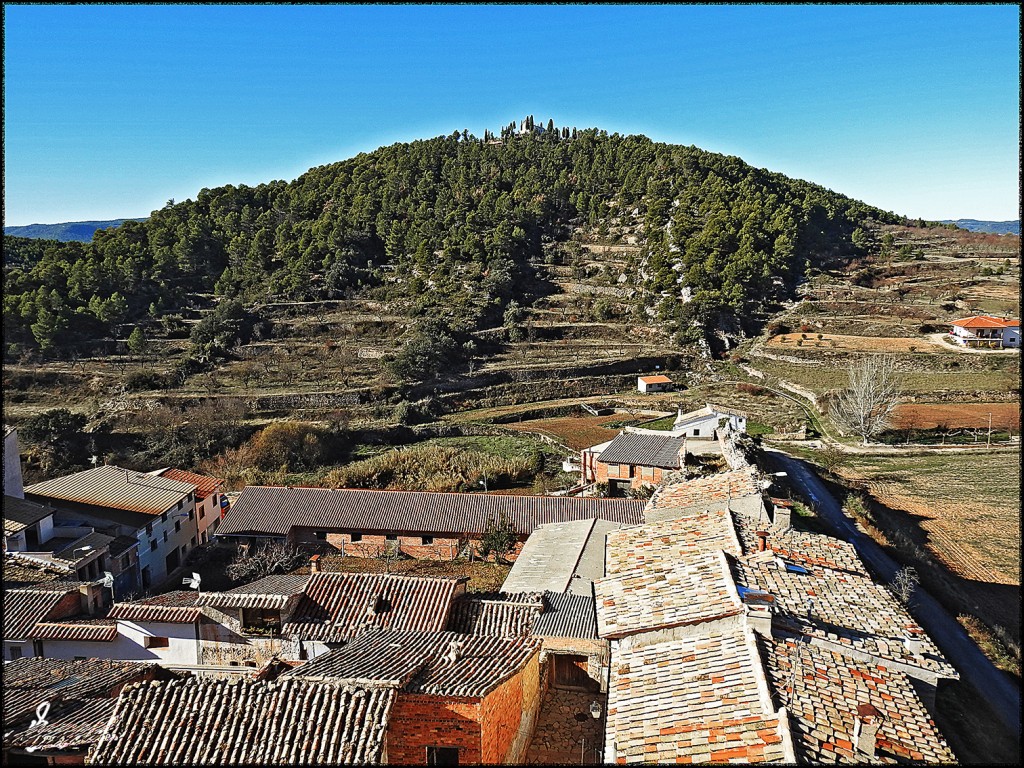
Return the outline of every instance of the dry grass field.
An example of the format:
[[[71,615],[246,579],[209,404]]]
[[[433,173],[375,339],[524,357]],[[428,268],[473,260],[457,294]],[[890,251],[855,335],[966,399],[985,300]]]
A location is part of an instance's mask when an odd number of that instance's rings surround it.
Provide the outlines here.
[[[774,336],[766,342],[766,346],[774,351],[779,348],[785,350],[797,347],[803,349],[823,349],[839,351],[883,353],[888,352],[911,353],[917,352],[928,353],[937,353],[949,351],[941,346],[923,338],[853,336],[847,335],[812,333],[791,333]]]
[[[934,429],[942,425],[951,429],[967,428],[972,429],[988,428],[990,416],[993,430],[1010,430],[1014,432],[1020,432],[1020,403],[957,403],[955,404],[903,404],[898,406],[894,414],[894,423],[897,428]]]
[[[610,440],[616,436],[620,430],[608,428],[602,425],[609,423],[622,422],[624,414],[612,414],[603,416],[578,416],[531,420],[503,425],[508,429],[538,433],[550,436],[572,449],[579,450]]]

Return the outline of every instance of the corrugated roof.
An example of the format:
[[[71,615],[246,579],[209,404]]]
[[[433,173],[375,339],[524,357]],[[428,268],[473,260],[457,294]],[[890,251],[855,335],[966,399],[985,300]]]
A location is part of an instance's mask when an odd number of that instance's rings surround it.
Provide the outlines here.
[[[794,745],[800,762],[815,763],[863,764],[866,756],[856,753],[854,732],[857,704],[872,704],[883,714],[876,740],[876,753],[871,763],[956,763],[956,758],[939,732],[909,679],[904,673],[807,644],[792,638],[758,638],[763,649],[770,682],[780,705],[786,706],[793,729]]]
[[[587,639],[598,639],[597,620],[595,599],[590,596],[567,593],[544,592],[544,611],[538,616],[533,625],[533,635],[539,637],[553,637]]]
[[[2,502],[3,506],[4,534],[9,535],[21,531],[53,514],[55,510],[50,506],[33,502],[25,499],[9,496],[5,494]]]
[[[24,489],[26,494],[54,500],[60,500],[150,515],[157,515],[163,513],[194,492],[195,485],[121,468],[113,465],[105,465],[29,486]]]
[[[69,593],[78,593],[77,587],[67,587],[46,590],[38,590],[31,588],[9,590],[4,592],[3,601],[4,614],[3,623],[3,639],[8,640],[25,640],[30,638],[32,628],[39,622],[60,617],[53,614],[59,603]],[[77,604],[67,613],[75,613],[79,609]]]
[[[200,500],[205,499],[213,493],[218,491],[224,484],[223,479],[203,475],[175,468],[167,468],[153,473],[161,476],[173,480],[196,486],[196,497]]]
[[[685,447],[685,437],[666,436],[631,432],[623,432],[616,436],[607,448],[598,455],[599,462],[677,469],[681,467],[680,453]]]
[[[544,607],[540,593],[519,593],[514,595],[485,593],[475,593],[459,596],[453,603],[447,627],[449,631],[467,634],[489,635],[508,637],[529,635],[535,620],[540,614]]]
[[[590,584],[594,578],[602,576],[604,565],[604,538],[607,530],[617,528],[619,524],[591,519],[541,525],[529,536],[502,585],[502,591],[508,593],[553,591],[562,592],[571,589],[576,582],[585,582],[586,593],[590,593]]]
[[[452,632],[429,632],[373,631],[364,634],[342,647],[319,657],[285,674],[294,677],[317,677],[375,681],[398,686],[407,692],[457,697],[481,698],[522,669],[531,656],[539,650],[539,642],[530,638],[464,634]]]
[[[53,553],[53,558],[73,564],[78,564],[93,557],[98,553],[109,549],[109,546],[116,538],[95,531],[72,542],[62,549]],[[88,547],[88,551],[81,551]]]
[[[198,605],[198,596],[196,592],[183,590],[174,591],[134,601],[117,603],[112,607],[108,615],[110,619],[159,623],[192,623],[198,620],[201,615]]]
[[[289,620],[282,627],[282,632],[308,640],[319,640],[325,642],[341,642],[369,629],[417,630],[441,631],[446,625],[455,595],[464,590],[465,579],[447,578],[429,578],[384,574],[360,573],[317,573],[312,575],[302,597]]]
[[[384,755],[384,740],[395,691],[388,689],[374,689],[289,678],[269,682],[239,679],[227,680],[199,677],[165,683],[145,683],[128,686],[119,697],[116,710],[92,757],[93,762],[110,765],[257,764],[382,764]]]
[[[217,536],[244,533],[254,533],[284,536],[294,527],[347,530],[356,532],[419,533],[434,535],[470,535],[484,533],[489,519],[498,519],[505,512],[517,535],[527,536],[540,524],[591,518],[608,519],[626,524],[642,522],[644,501],[623,499],[591,499],[572,497],[524,496],[396,491],[246,486],[226,515],[217,532]]]

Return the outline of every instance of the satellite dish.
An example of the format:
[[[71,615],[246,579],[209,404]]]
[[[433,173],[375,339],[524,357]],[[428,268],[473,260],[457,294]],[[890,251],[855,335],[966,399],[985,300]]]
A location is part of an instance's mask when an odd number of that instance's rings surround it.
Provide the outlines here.
[[[194,589],[199,590],[200,588],[201,578],[200,574],[193,572],[191,577],[185,577],[182,582],[183,585],[188,586]]]

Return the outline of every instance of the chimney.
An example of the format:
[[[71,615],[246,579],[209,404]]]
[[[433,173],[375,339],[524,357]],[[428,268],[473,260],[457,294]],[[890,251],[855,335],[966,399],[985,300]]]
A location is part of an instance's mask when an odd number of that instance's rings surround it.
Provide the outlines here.
[[[746,610],[746,615],[749,626],[764,637],[771,637],[771,632],[773,620],[773,613],[774,597],[769,593],[759,590],[743,589],[740,594]]]
[[[777,503],[773,500],[773,521],[775,526],[784,530],[788,530],[791,526],[791,522],[792,510],[790,506]]]
[[[754,532],[758,540],[757,548],[759,552],[765,551],[767,547],[767,540],[769,535],[768,531],[760,530]]]
[[[906,634],[904,638],[904,644],[907,651],[913,656],[918,658],[922,656],[924,648],[924,634],[921,628],[914,626],[908,626],[906,629]]]
[[[865,755],[870,759],[875,758],[876,738],[883,716],[881,712],[871,704],[858,704],[854,726],[853,740],[857,751]]]
[[[310,573],[319,573],[319,562],[320,554],[315,554],[310,557]]]

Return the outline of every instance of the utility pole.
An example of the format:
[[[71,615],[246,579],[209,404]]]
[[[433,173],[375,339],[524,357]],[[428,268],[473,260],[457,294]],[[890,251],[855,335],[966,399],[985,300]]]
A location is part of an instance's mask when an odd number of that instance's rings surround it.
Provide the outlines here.
[[[990,411],[988,415],[989,419],[988,432],[987,443],[987,447],[991,446],[992,419],[992,414]]]

